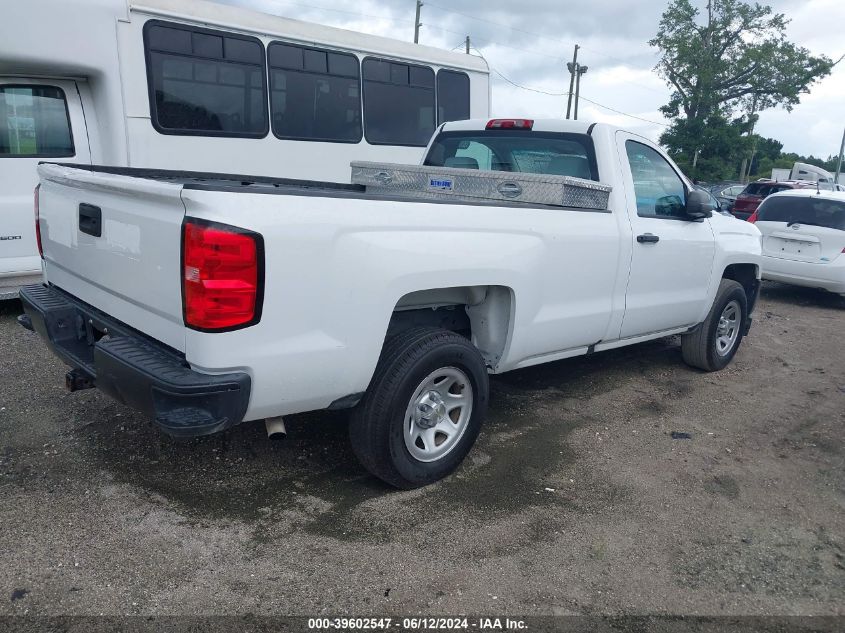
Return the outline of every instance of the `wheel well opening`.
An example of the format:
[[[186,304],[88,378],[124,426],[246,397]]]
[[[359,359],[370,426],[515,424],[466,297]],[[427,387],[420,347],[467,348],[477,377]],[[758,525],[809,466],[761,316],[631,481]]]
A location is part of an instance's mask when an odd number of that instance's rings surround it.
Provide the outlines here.
[[[453,331],[470,339],[479,350],[489,366],[494,369],[503,356],[509,339],[513,304],[513,294],[511,289],[503,286],[463,286],[459,287],[427,289],[408,293],[399,300],[394,308],[388,327],[386,338],[391,337],[406,329],[421,326],[436,327]]]
[[[752,308],[757,295],[757,291],[760,283],[757,277],[757,266],[753,264],[732,264],[727,267],[721,277],[734,280],[742,285],[745,291],[748,302],[749,310]]]

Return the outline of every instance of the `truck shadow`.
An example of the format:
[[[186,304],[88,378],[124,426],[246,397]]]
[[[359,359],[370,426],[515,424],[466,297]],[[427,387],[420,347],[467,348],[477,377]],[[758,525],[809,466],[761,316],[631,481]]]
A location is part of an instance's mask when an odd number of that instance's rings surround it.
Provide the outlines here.
[[[833,309],[845,309],[845,299],[839,295],[822,290],[791,285],[768,281],[764,281],[761,290],[761,296],[772,301],[804,307],[815,307]]]
[[[632,376],[646,371],[678,374],[680,393],[692,373],[681,362],[679,349],[671,338],[633,347],[552,363],[493,377],[490,411],[482,435],[462,467],[450,478],[418,491],[396,491],[369,475],[357,462],[348,445],[348,415],[344,412],[317,412],[286,417],[288,436],[277,443],[268,440],[262,423],[247,423],[216,436],[178,442],[163,436],[130,410],[98,396],[96,420],[78,429],[100,465],[117,481],[145,491],[151,500],[174,504],[186,519],[202,522],[212,519],[244,521],[253,524],[257,541],[275,540],[279,523],[287,521],[294,529],[339,539],[380,539],[424,521],[453,516],[457,508],[465,521],[479,520],[499,512],[511,514],[536,506],[559,505],[575,512],[586,509],[585,500],[546,493],[577,458],[566,442],[570,432],[596,421],[581,405],[596,395],[625,383]],[[619,504],[626,493],[608,482],[592,482],[589,504]]]
[[[19,299],[9,299],[5,300],[0,300],[0,317],[10,318],[10,320],[15,318],[19,315],[23,313],[22,305]]]

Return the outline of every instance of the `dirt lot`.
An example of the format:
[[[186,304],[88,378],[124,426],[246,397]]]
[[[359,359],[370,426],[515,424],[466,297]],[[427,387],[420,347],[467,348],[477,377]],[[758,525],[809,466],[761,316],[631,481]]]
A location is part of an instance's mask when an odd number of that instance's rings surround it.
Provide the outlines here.
[[[489,613],[512,614],[845,614],[845,302],[835,296],[770,284],[764,289],[752,331],[732,366],[717,375],[693,371],[682,364],[677,338],[520,371],[494,378],[490,418],[466,464],[452,478],[423,490],[402,493],[387,489],[360,469],[347,446],[345,415],[318,413],[288,418],[289,437],[281,443],[267,442],[262,424],[248,424],[212,438],[176,443],[158,434],[137,415],[93,390],[68,395],[63,388],[64,367],[13,320],[20,304],[5,304],[0,315],[0,538],[1,614],[404,614]],[[692,439],[672,439],[672,431],[689,433]]]

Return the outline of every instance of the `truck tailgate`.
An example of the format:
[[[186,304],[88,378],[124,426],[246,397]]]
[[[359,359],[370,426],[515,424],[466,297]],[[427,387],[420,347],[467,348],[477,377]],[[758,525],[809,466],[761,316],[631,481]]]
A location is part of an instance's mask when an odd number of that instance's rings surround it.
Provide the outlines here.
[[[184,351],[185,331],[183,323],[180,273],[181,227],[185,212],[181,197],[182,184],[96,172],[57,165],[41,164],[38,169],[41,180],[39,214],[46,280],[79,299],[179,351]]]

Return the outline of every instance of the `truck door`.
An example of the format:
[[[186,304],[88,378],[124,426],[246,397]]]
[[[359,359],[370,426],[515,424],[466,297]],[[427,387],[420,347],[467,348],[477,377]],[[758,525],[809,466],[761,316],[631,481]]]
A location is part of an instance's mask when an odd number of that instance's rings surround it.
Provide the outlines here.
[[[633,250],[626,295],[625,312],[619,338],[628,338],[695,324],[700,319],[707,297],[715,251],[715,241],[709,218],[699,222],[687,220],[684,212],[688,185],[676,169],[657,148],[643,138],[619,132],[617,139],[629,217],[632,227]]]
[[[41,265],[37,250],[33,213],[33,190],[37,182],[36,166],[41,161],[71,162],[90,164],[90,152],[86,125],[79,93],[75,82],[70,80],[32,79],[0,76],[0,297],[15,296],[17,286],[40,279]]]

